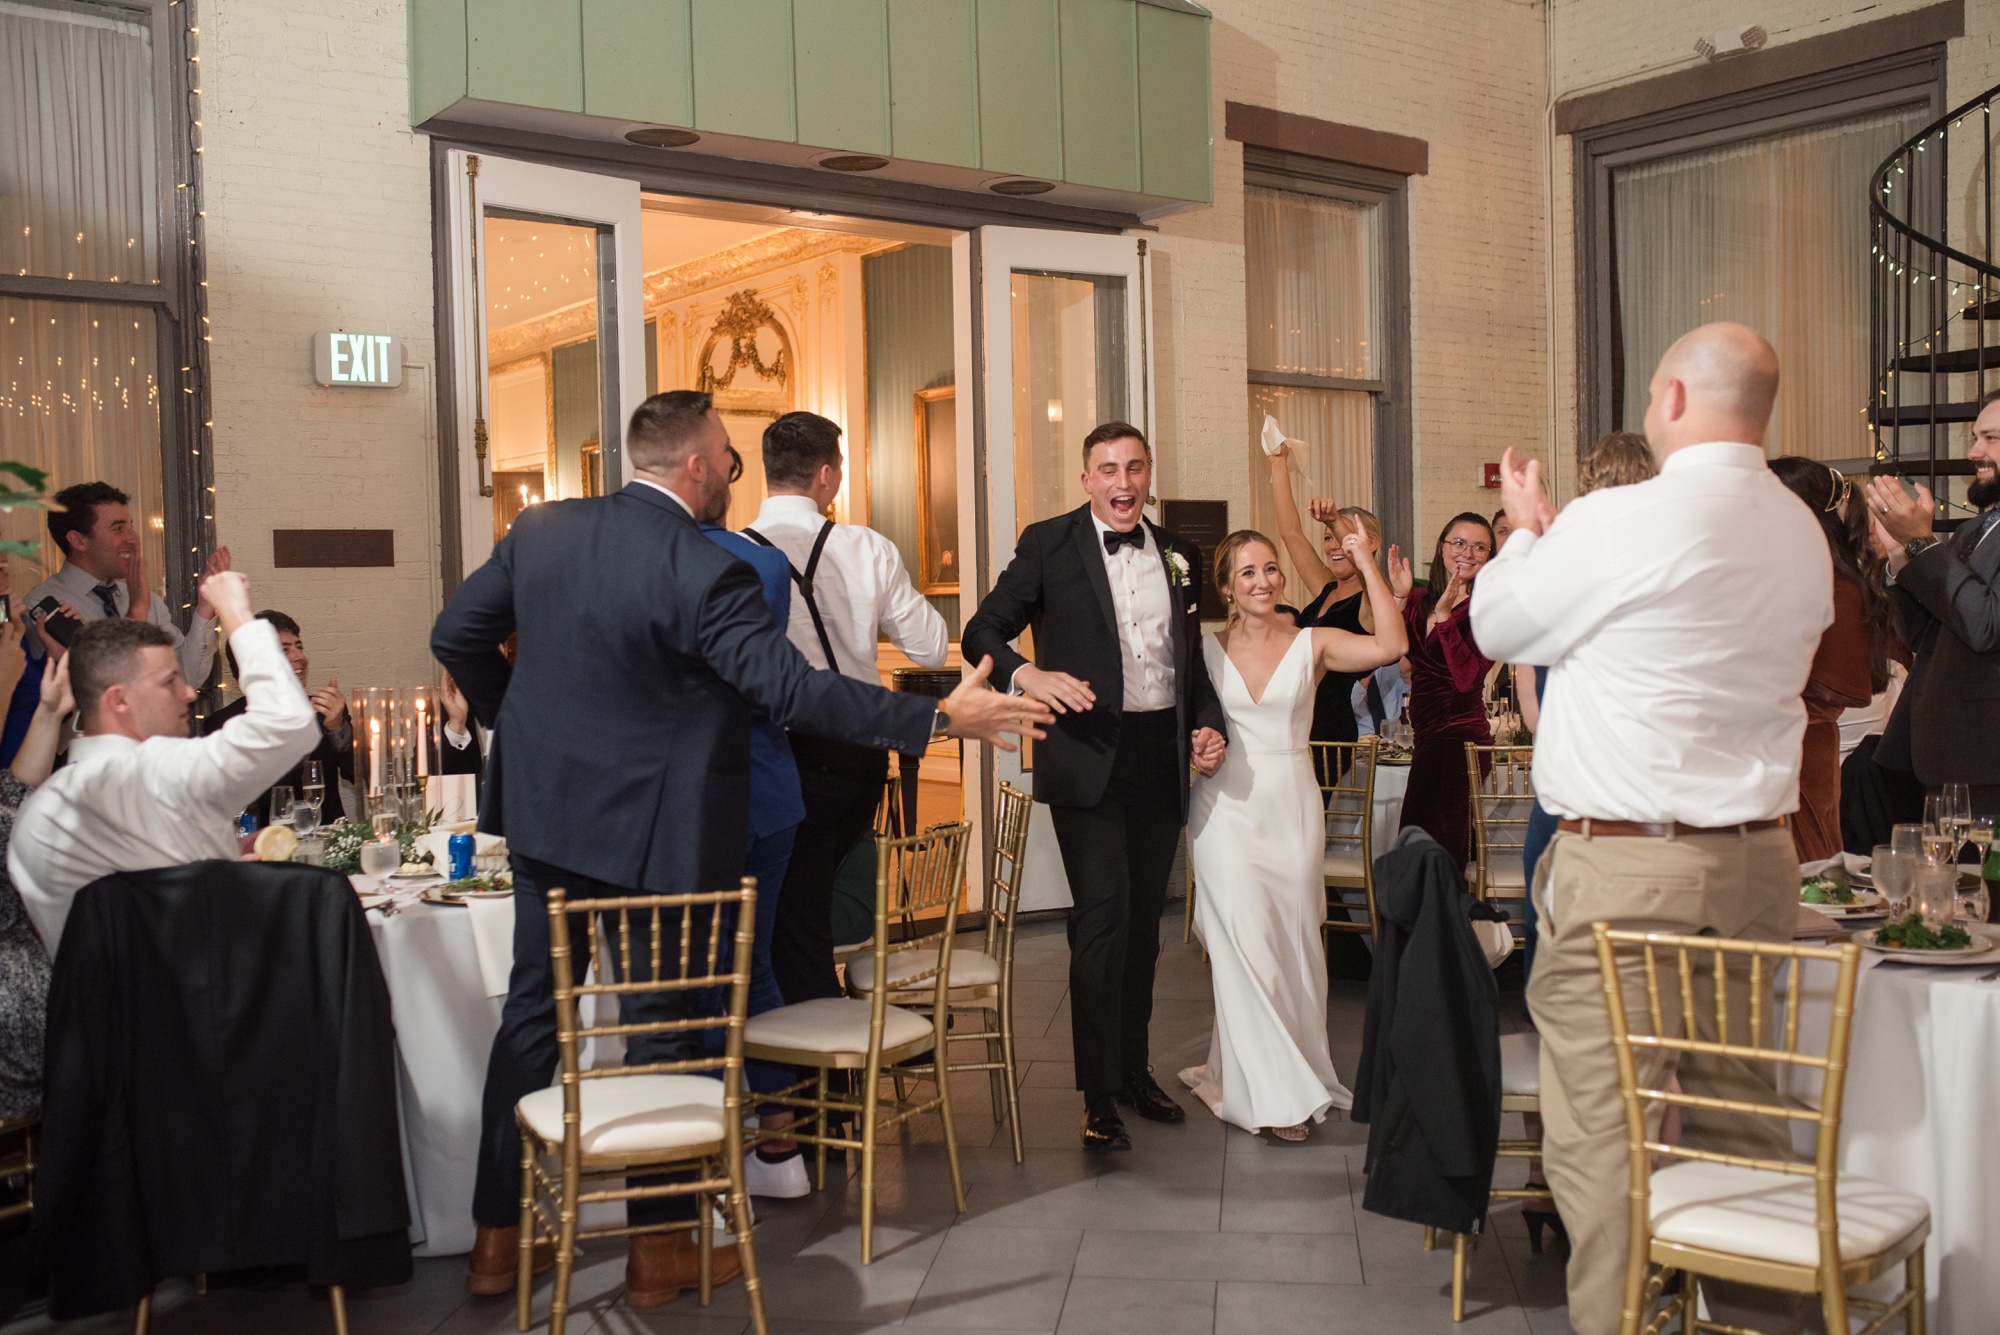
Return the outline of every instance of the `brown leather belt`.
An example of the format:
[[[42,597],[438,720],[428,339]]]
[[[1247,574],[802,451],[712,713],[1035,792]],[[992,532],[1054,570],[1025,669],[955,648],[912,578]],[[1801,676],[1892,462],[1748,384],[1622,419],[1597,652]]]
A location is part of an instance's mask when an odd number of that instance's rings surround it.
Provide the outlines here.
[[[1671,822],[1655,823],[1592,819],[1580,820],[1565,818],[1559,821],[1559,830],[1592,836],[1671,838],[1687,835],[1736,834],[1783,828],[1788,824],[1787,816],[1723,827],[1698,827]]]

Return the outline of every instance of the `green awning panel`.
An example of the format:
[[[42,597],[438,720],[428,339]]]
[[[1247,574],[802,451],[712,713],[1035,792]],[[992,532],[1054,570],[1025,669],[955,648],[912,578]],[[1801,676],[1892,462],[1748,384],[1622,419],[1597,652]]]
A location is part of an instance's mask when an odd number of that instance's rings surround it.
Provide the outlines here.
[[[701,150],[801,164],[830,152],[869,154],[945,169],[937,181],[975,189],[1001,175],[1028,177],[1129,197],[1132,211],[1150,215],[1212,199],[1208,12],[1188,0],[410,0],[412,121],[520,125],[543,119],[604,138],[641,125],[694,130],[705,138]]]

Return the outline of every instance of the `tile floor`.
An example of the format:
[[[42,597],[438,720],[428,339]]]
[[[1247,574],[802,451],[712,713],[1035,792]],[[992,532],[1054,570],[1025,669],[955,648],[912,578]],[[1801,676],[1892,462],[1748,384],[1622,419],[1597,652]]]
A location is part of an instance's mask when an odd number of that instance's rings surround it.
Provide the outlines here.
[[[784,1335],[855,1335],[886,1326],[906,1332],[1050,1332],[1061,1335],[1286,1335],[1292,1332],[1449,1332],[1449,1251],[1423,1252],[1418,1228],[1360,1210],[1365,1128],[1330,1118],[1307,1147],[1277,1148],[1214,1121],[1172,1076],[1204,1058],[1211,1023],[1209,980],[1198,947],[1181,945],[1179,902],[1169,906],[1152,1033],[1159,1081],[1191,1108],[1183,1126],[1131,1121],[1132,1153],[1089,1158],[1077,1146],[1080,1101],[1071,1084],[1066,944],[1060,919],[1024,924],[1018,944],[1017,1003],[1026,1163],[1014,1165],[1005,1128],[992,1120],[983,1080],[954,1095],[969,1209],[956,1217],[937,1124],[918,1122],[878,1168],[877,1261],[858,1263],[858,1183],[830,1170],[828,1191],[795,1201],[761,1201],[757,1243],[772,1331]],[[1560,1251],[1531,1255],[1516,1206],[1504,1206],[1472,1256],[1466,1334],[1557,1335],[1567,1332]],[[514,1329],[512,1298],[467,1299],[460,1257],[420,1261],[411,1285],[349,1299],[355,1335],[501,1335]],[[723,1290],[705,1311],[689,1296],[664,1309],[637,1314],[622,1305],[623,1245],[594,1245],[577,1273],[569,1330],[576,1335],[741,1335],[749,1326],[741,1284]],[[331,1311],[298,1285],[264,1291],[218,1288],[198,1299],[183,1285],[162,1286],[152,1328],[156,1335],[327,1335]],[[1329,1007],[1336,1065],[1347,1076],[1357,1060],[1366,984],[1335,982]],[[65,1328],[90,1335],[130,1329],[129,1320],[106,1318]],[[6,1326],[0,1335],[39,1335],[50,1323],[31,1315]],[[1518,971],[1508,970],[1516,989],[1502,1008],[1518,1014]],[[538,1291],[538,1320],[546,1316],[547,1284]]]

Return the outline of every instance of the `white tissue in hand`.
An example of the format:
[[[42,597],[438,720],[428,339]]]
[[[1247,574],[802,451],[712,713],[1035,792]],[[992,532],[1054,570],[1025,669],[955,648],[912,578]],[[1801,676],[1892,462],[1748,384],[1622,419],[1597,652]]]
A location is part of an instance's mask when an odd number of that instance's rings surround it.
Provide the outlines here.
[[[1276,455],[1283,446],[1285,438],[1273,416],[1266,412],[1264,417],[1261,432],[1261,443],[1263,451],[1267,456]]]

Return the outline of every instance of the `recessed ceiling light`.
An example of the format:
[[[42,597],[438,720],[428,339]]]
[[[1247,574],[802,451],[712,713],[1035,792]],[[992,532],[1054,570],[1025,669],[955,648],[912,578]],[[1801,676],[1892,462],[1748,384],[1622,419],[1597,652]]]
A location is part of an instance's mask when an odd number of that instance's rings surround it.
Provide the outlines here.
[[[820,160],[817,165],[828,170],[843,172],[866,172],[878,170],[889,165],[890,160],[884,157],[862,154],[846,154],[833,156]]]
[[[1054,183],[1042,180],[1025,178],[1017,178],[992,182],[988,187],[990,192],[1011,196],[1029,196],[1047,193],[1055,188]]]
[[[702,138],[699,134],[690,130],[659,127],[649,127],[628,132],[624,137],[630,142],[643,146],[666,148],[678,148],[693,145]]]

